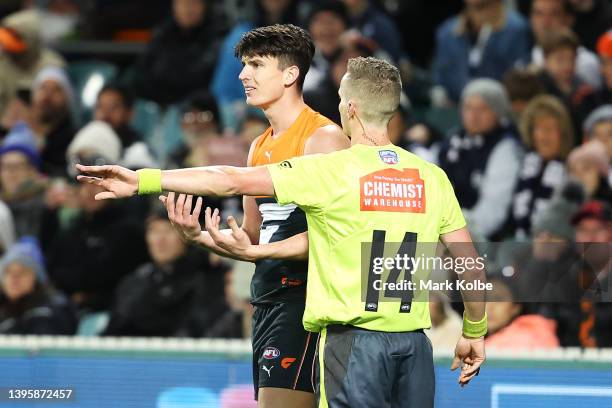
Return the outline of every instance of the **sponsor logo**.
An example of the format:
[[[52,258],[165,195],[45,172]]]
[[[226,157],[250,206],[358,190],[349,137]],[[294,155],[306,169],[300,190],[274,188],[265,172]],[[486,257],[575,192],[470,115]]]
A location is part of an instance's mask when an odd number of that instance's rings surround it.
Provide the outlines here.
[[[392,165],[393,164],[397,164],[399,161],[397,153],[391,150],[379,150],[379,155],[381,159],[384,163]]]
[[[286,277],[282,277],[281,280],[281,284],[285,286],[285,285],[290,287],[302,285],[304,282],[303,280],[295,279],[290,279]]]
[[[290,367],[292,364],[292,363],[296,361],[296,358],[291,357],[287,357],[282,359],[281,364],[282,368],[286,369]]]
[[[420,177],[418,169],[405,169],[401,170],[390,168],[372,173],[360,178],[360,207],[361,211],[378,211],[393,212],[426,213],[426,201],[424,181]]]
[[[271,375],[271,369],[275,366],[270,366],[272,367],[268,368],[264,365],[263,364],[262,368],[265,372],[266,371],[270,379]]]
[[[264,350],[263,354],[263,358],[268,359],[274,359],[280,356],[280,352],[277,348],[273,347],[268,347]]]
[[[279,166],[282,168],[292,168],[292,165],[290,161],[286,160],[281,162],[280,161]]]

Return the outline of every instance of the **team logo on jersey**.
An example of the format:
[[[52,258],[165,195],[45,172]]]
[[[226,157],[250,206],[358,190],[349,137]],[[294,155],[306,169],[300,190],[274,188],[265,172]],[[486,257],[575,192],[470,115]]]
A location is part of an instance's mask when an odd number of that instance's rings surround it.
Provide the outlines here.
[[[285,357],[287,358],[283,358],[281,362],[281,365],[283,369],[288,369],[292,364],[292,363],[296,361],[296,358],[290,357]]]
[[[280,352],[277,348],[273,347],[268,347],[264,350],[263,354],[263,358],[267,359],[269,360],[274,359],[280,356]]]
[[[393,164],[397,164],[399,161],[397,153],[391,150],[379,150],[379,155],[382,161],[387,164],[391,165]]]
[[[418,169],[406,169],[400,170],[391,168],[387,168],[367,175],[360,178],[360,211],[410,212],[408,213],[425,213],[426,207],[425,187],[424,182],[420,177]]]

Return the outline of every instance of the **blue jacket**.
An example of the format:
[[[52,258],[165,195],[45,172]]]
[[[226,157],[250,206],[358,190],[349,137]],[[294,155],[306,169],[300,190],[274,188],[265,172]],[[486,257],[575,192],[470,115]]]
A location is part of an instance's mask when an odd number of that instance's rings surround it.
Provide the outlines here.
[[[478,40],[470,39],[470,34],[463,27],[465,18],[461,15],[454,16],[442,23],[436,34],[436,51],[434,63],[434,81],[445,88],[450,98],[454,101],[458,101],[462,90],[471,79],[485,77],[501,80],[506,71],[514,66],[516,62],[529,56],[530,46],[529,27],[527,21],[516,12],[511,10],[506,10],[503,24],[501,28],[493,30],[483,46],[479,60],[470,64],[470,52],[477,48]]]

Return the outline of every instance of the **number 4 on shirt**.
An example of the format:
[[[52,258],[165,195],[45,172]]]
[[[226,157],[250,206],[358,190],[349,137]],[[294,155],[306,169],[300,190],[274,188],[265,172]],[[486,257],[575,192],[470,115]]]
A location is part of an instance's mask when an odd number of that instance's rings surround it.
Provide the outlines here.
[[[368,274],[368,282],[365,306],[365,311],[370,312],[374,312],[378,311],[379,296],[380,291],[375,289],[374,281],[380,280],[381,275],[376,274],[374,270],[374,260],[377,258],[384,258],[385,239],[386,231],[380,230],[374,230],[373,233]],[[411,282],[413,265],[412,259],[414,258],[416,251],[417,233],[406,232],[397,254],[403,259],[406,256],[409,260],[408,267],[404,269],[403,281]],[[384,288],[384,296],[390,298],[397,298],[401,299],[399,313],[410,313],[413,294],[412,290],[395,290],[387,289],[385,285]],[[401,271],[396,264],[391,271],[385,284],[396,283]]]

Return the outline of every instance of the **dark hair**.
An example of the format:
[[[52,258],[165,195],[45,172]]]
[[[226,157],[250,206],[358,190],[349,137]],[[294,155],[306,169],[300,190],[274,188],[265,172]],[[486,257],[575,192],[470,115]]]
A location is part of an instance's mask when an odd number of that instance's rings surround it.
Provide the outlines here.
[[[560,3],[562,7],[563,12],[567,15],[571,15],[575,12],[570,2],[570,0],[561,0]],[[536,1],[537,0],[532,0],[531,3],[530,8],[530,12],[533,8],[533,6]]]
[[[256,56],[277,58],[279,62],[279,69],[285,69],[295,64],[299,69],[299,76],[297,81],[298,89],[301,92],[305,77],[311,64],[315,49],[313,42],[308,32],[303,29],[291,24],[277,24],[275,25],[262,27],[254,29],[244,34],[238,43],[235,48],[235,56],[239,58]]]
[[[122,100],[123,105],[128,109],[132,109],[134,105],[134,96],[127,87],[117,84],[108,83],[108,84],[104,85],[98,94],[98,99],[104,92],[114,92],[118,94]]]
[[[503,84],[507,91],[511,101],[521,100],[528,101],[540,94],[545,93],[545,89],[538,78],[536,74],[523,69],[512,69],[505,74],[503,78]]]
[[[338,0],[329,0],[322,2],[315,5],[309,14],[307,20],[307,25],[309,26],[316,15],[321,12],[330,12],[336,15],[340,19],[341,19],[347,28],[351,26],[349,17],[348,12],[345,5],[342,1]]]
[[[551,53],[564,48],[569,48],[576,52],[580,44],[577,36],[568,28],[563,28],[558,30],[552,31],[547,33],[542,40],[542,49],[545,57]]]

